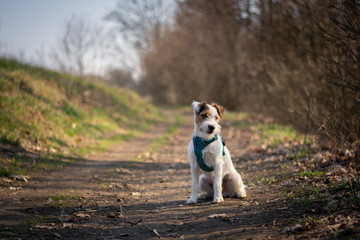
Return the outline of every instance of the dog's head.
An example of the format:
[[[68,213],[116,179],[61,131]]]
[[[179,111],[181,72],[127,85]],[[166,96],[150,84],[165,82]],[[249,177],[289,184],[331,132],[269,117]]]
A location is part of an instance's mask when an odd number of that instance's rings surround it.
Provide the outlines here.
[[[200,137],[204,139],[209,139],[213,138],[215,134],[220,134],[221,127],[219,124],[220,119],[223,117],[224,111],[223,107],[215,103],[209,104],[205,102],[201,102],[193,101],[192,106],[194,113],[194,135]]]

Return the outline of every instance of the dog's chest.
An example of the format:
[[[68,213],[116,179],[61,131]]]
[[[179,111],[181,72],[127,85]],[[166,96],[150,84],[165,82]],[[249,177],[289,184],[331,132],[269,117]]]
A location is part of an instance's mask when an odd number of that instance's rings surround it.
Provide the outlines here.
[[[216,162],[216,158],[222,157],[221,156],[219,153],[220,149],[218,145],[219,144],[214,143],[206,147],[203,151],[203,155],[204,161],[207,166],[215,166]]]
[[[220,153],[221,151],[221,144],[219,144],[219,140],[218,140],[214,142],[205,147],[202,152],[203,152],[204,156],[205,159],[205,155],[208,155],[210,157],[214,157]]]
[[[213,166],[211,167],[215,166],[216,155],[210,152],[203,152],[203,156],[205,164],[208,166]]]
[[[222,161],[223,156],[222,153],[222,144],[220,140],[217,140],[209,145],[203,149],[203,155],[204,161],[207,166],[211,166],[213,167],[217,164],[221,163]]]

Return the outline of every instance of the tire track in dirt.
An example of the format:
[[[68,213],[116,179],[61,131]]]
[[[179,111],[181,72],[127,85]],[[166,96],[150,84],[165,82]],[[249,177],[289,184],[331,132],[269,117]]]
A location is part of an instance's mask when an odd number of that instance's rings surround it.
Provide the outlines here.
[[[184,123],[173,136],[169,144],[152,154],[144,154],[144,161],[133,161],[134,157],[147,151],[152,141],[161,136],[175,120],[169,116],[169,122],[155,127],[141,137],[115,146],[108,152],[88,157],[87,159],[55,172],[35,174],[29,183],[22,184],[22,189],[17,191],[2,190],[2,205],[0,225],[2,233],[12,233],[14,238],[24,235],[26,239],[51,239],[55,238],[72,239],[155,239],[159,237],[169,239],[247,239],[279,238],[283,236],[280,231],[286,223],[286,219],[294,214],[283,205],[285,200],[280,193],[280,186],[263,185],[249,188],[247,200],[226,198],[224,203],[215,205],[208,199],[193,205],[184,205],[190,194],[191,179],[187,153],[187,146],[193,130],[192,114],[190,110],[181,112],[185,119]],[[275,169],[271,163],[256,161],[250,157],[244,157],[244,153],[252,146],[252,137],[250,129],[233,127],[224,121],[222,135],[232,155],[235,167],[242,175],[245,182],[260,175],[273,174]],[[13,231],[19,224],[26,228],[22,233]],[[120,204],[126,217],[136,224],[129,223],[119,211]],[[208,218],[213,214],[226,214],[219,218]],[[28,224],[26,219],[33,219],[36,223]],[[59,200],[52,196],[59,196]]]

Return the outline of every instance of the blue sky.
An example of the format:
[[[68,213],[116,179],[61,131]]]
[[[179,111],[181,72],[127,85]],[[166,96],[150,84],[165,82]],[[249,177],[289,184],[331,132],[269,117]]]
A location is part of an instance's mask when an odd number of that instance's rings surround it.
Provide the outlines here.
[[[88,19],[92,22],[98,22],[106,24],[110,24],[101,19],[116,6],[116,0],[0,0],[0,42],[15,51],[24,50],[27,54],[43,47],[47,49],[55,44],[57,37],[60,36],[63,30],[65,21],[75,14],[82,16]]]

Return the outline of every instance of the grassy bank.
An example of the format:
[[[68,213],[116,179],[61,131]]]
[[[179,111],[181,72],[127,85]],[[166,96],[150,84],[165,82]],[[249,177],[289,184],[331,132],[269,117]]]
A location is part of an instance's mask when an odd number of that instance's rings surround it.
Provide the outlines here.
[[[163,119],[159,110],[146,102],[134,92],[114,87],[98,81],[89,81],[85,79],[26,65],[10,60],[0,59],[0,175],[6,175],[17,173],[24,173],[29,167],[36,168],[46,168],[60,165],[67,161],[72,161],[76,158],[92,151],[99,151],[107,149],[112,143],[122,140],[128,140],[140,134],[156,123]]]

